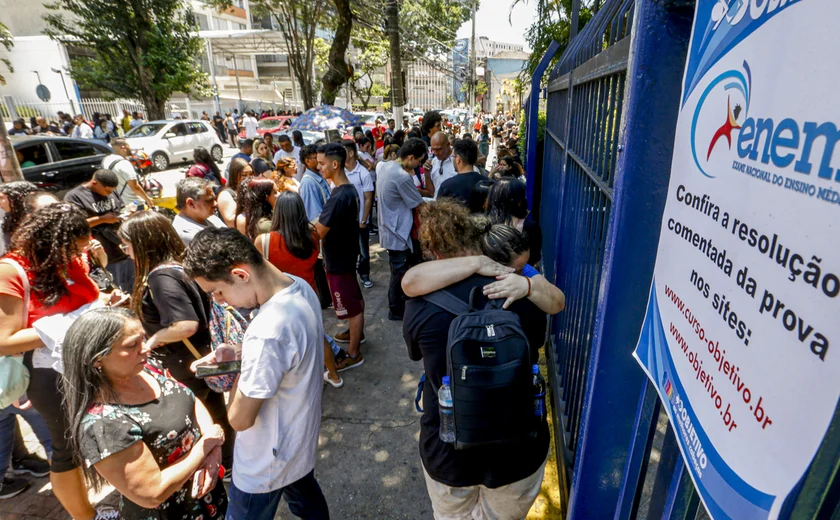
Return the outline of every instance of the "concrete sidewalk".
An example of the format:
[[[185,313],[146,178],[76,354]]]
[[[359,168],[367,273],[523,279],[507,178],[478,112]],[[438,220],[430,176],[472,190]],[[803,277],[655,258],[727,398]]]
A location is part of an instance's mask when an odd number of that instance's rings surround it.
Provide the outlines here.
[[[420,414],[415,411],[413,402],[419,378],[423,371],[422,363],[409,361],[402,335],[402,322],[388,321],[387,288],[389,273],[387,254],[375,243],[371,243],[371,276],[376,286],[363,290],[366,300],[366,343],[361,347],[365,357],[365,365],[342,373],[346,385],[342,389],[324,388],[322,405],[323,413],[316,476],[325,493],[332,520],[351,520],[432,519],[432,510],[426,491],[418,450]],[[37,479],[27,492],[12,499],[0,501],[0,520],[35,520],[68,518],[50,490],[48,479]],[[553,453],[547,467],[543,491],[528,516],[529,520],[559,518],[559,490]],[[324,312],[326,332],[336,333],[347,326],[336,321],[333,311],[329,309]],[[110,489],[102,493],[105,503],[116,504],[119,495]],[[294,519],[283,502],[276,518],[286,520]],[[38,442],[30,435],[26,440],[34,450]]]

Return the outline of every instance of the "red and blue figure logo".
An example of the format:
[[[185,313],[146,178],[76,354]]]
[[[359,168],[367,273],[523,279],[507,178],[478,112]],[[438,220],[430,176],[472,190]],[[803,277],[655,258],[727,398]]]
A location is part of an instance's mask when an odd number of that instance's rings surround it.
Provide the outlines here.
[[[712,80],[700,96],[693,115],[691,126],[691,144],[693,160],[701,173],[708,178],[716,178],[709,172],[708,163],[715,149],[724,147],[723,140],[731,151],[733,143],[733,134],[740,130],[749,112],[751,84],[751,71],[748,63],[744,61],[742,70],[729,70],[722,73]],[[715,132],[703,131],[709,128],[715,128]]]
[[[663,372],[662,379],[663,389],[669,401],[673,401],[674,391],[675,393],[674,387],[668,375],[667,371]]]

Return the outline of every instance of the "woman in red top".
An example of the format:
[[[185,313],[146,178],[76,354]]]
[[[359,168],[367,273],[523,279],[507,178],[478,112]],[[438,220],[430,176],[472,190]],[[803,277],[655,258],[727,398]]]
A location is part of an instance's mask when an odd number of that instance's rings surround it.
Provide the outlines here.
[[[90,227],[83,213],[70,204],[56,203],[39,209],[26,219],[13,236],[9,252],[0,265],[0,355],[12,355],[24,352],[24,363],[30,371],[30,381],[27,394],[32,403],[44,418],[52,437],[53,449],[50,478],[55,495],[70,515],[77,519],[112,518],[114,510],[95,511],[88,499],[83,477],[66,436],[67,421],[60,397],[60,374],[36,359],[33,367],[33,352],[44,347],[32,324],[42,317],[71,312],[96,300],[99,296],[97,285],[89,276],[89,266],[83,256],[90,243]],[[26,285],[29,286],[29,308],[25,309]],[[22,269],[29,284],[24,284],[18,268]],[[43,359],[46,354],[41,349],[36,357]]]
[[[301,278],[306,281],[317,295],[315,280],[315,267],[320,249],[320,240],[315,228],[307,219],[304,203],[297,193],[290,191],[284,191],[276,198],[270,232],[256,236],[255,244],[269,262],[285,273]],[[324,347],[326,371],[324,375],[325,381],[337,388],[343,386],[343,381],[336,370],[333,349],[325,337]]]

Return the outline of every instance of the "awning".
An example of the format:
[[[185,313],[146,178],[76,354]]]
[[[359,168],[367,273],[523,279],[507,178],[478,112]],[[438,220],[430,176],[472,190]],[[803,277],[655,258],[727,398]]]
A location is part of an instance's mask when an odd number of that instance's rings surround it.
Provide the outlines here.
[[[210,30],[197,32],[198,37],[210,41],[214,54],[227,56],[236,55],[275,54],[288,55],[288,48],[282,35],[279,31],[263,30]]]

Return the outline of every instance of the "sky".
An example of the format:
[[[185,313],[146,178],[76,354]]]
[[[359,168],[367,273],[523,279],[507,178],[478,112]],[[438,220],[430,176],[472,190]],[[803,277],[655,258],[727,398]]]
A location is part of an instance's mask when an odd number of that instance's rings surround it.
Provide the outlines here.
[[[534,20],[536,9],[536,0],[531,0],[527,3],[520,2],[514,9],[509,23],[508,17],[512,0],[480,0],[476,18],[476,38],[486,35],[489,39],[506,43],[520,44],[524,45],[526,51],[530,51],[524,36],[528,28]],[[457,34],[458,38],[471,37],[471,21],[469,20],[462,25]]]

